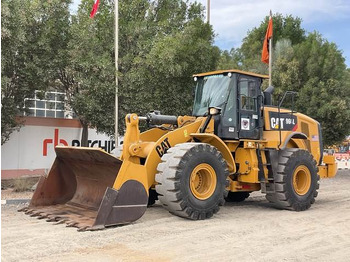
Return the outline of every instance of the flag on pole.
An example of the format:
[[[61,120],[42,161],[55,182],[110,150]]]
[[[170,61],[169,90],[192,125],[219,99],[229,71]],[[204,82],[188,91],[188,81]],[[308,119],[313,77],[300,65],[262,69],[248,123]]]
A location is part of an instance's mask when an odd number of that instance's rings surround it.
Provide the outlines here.
[[[90,18],[93,18],[97,12],[98,10],[99,4],[99,0],[96,0],[96,1],[93,6],[92,10],[90,14]]]
[[[269,51],[270,53],[269,45],[269,41],[273,34],[273,27],[272,16],[270,13],[269,21],[265,37],[263,44],[263,47],[261,61],[267,64],[269,64]]]

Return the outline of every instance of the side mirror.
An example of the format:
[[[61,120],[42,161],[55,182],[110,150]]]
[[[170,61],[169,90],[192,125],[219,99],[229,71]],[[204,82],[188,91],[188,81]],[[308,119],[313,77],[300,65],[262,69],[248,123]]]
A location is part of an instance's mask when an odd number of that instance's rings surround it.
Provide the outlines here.
[[[217,107],[209,107],[208,110],[208,116],[205,121],[204,124],[200,130],[200,133],[204,133],[209,123],[213,116],[218,115],[221,113],[221,108]]]
[[[208,115],[209,115],[213,116],[218,115],[220,114],[222,109],[218,107],[209,107],[208,110]]]

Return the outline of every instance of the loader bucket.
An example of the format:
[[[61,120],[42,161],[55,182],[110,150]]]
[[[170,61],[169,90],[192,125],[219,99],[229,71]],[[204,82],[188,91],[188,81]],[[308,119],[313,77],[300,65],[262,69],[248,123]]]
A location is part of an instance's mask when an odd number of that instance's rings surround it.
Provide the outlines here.
[[[60,223],[65,223],[69,226],[77,227],[80,231],[101,229],[107,226],[125,224],[130,223],[140,218],[144,213],[147,207],[148,195],[143,185],[139,182],[135,180],[129,180],[124,183],[118,191],[112,188],[122,163],[122,161],[100,149],[96,148],[56,147],[56,158],[47,177],[41,177],[28,207],[21,210],[32,216],[36,216],[40,219],[45,218],[49,221]]]

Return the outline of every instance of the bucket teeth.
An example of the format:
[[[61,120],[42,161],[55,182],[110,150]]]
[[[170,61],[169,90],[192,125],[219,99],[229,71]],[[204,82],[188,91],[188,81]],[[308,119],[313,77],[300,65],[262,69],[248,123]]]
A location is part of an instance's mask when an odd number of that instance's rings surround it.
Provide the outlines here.
[[[66,223],[67,225],[65,226],[70,227],[78,227],[78,222],[73,221],[61,216],[56,216],[49,214],[44,214],[41,216],[39,216],[39,220],[41,218],[47,218],[46,221],[47,222],[54,222],[53,225],[57,225]]]
[[[30,215],[35,211],[31,209],[27,209],[29,210],[25,211],[26,216],[27,215]]]
[[[79,224],[76,222],[67,222],[66,228],[67,227],[75,227]]]
[[[18,212],[26,212],[28,209],[28,207],[24,207],[20,209],[19,208]]]
[[[48,215],[47,218],[49,219],[46,219],[46,222],[54,222],[53,224],[55,225],[62,224],[68,221],[69,220],[63,217],[58,216]]]
[[[49,218],[45,221],[50,222],[56,222],[64,218],[61,217],[56,215],[54,215],[51,214],[46,217]]]
[[[80,232],[84,232],[88,230],[89,230],[90,227],[89,226],[85,226],[83,227],[79,227],[77,231]]]
[[[32,217],[36,217],[41,215],[43,213],[41,212],[33,212],[28,216]]]
[[[69,220],[65,219],[61,219],[63,220],[56,220],[57,222],[53,224],[56,225],[63,224],[67,222]]]
[[[46,222],[54,222],[58,221],[57,218],[57,217],[50,215],[49,215],[46,220]]]
[[[43,219],[48,217],[48,214],[43,213],[37,217],[39,218],[37,219]]]

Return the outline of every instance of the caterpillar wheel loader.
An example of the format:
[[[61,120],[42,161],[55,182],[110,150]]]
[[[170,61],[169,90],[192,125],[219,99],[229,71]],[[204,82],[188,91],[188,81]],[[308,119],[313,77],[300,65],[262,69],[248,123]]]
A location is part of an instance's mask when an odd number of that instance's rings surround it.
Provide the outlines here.
[[[211,218],[226,201],[242,201],[248,197],[251,192],[260,190],[266,194],[266,198],[278,208],[299,211],[306,210],[314,203],[318,193],[320,178],[333,177],[337,170],[334,157],[323,155],[322,137],[320,124],[306,115],[280,107],[282,102],[275,106],[271,105],[272,86],[261,91],[262,81],[269,76],[234,70],[224,70],[194,75],[196,87],[192,116],[177,116],[161,115],[157,110],[142,117],[132,113],[126,116],[126,130],[122,151],[120,157],[116,157],[96,148],[56,147],[56,158],[47,177],[42,177],[28,207],[23,209],[27,214],[76,227],[81,231],[102,229],[108,226],[127,224],[137,220],[144,214],[148,205],[152,205],[158,199],[165,209],[178,216],[194,220]],[[140,133],[139,128],[139,121],[146,121],[149,127],[147,131]]]

